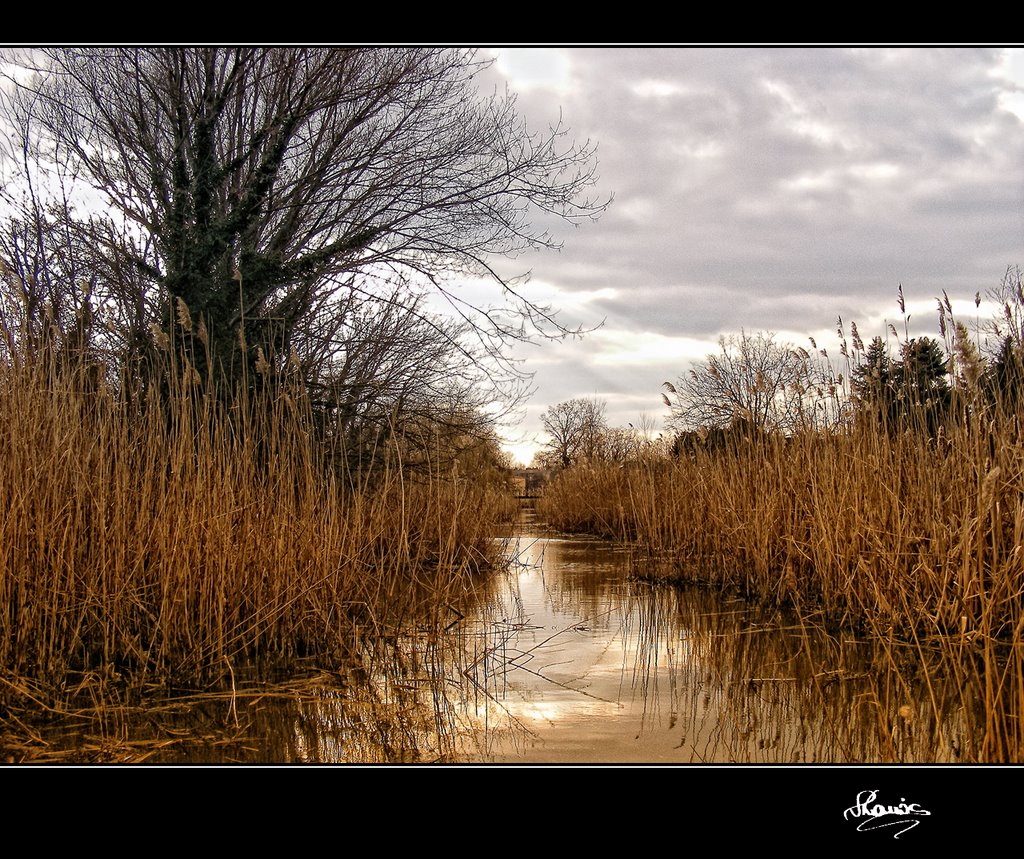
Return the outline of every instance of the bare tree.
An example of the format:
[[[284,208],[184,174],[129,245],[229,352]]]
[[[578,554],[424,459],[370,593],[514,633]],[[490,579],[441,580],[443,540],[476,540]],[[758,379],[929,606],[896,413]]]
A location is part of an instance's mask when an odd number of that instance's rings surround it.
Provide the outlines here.
[[[409,283],[428,283],[450,303],[476,341],[470,355],[485,353],[500,363],[508,340],[566,333],[550,311],[520,295],[513,282],[502,282],[511,305],[497,309],[467,304],[449,284],[452,273],[497,277],[488,259],[556,242],[536,221],[539,214],[574,223],[598,216],[605,206],[583,196],[594,181],[593,147],[567,142],[563,126],[539,135],[529,132],[510,95],[481,96],[474,78],[488,64],[468,50],[401,48],[85,48],[38,50],[24,57],[2,105],[13,152],[30,153],[61,177],[66,187],[85,181],[92,194],[90,212],[80,215],[66,205],[61,229],[76,232],[76,246],[92,253],[88,274],[95,298],[126,343],[144,340],[151,325],[161,324],[179,299],[205,324],[217,358],[226,365],[237,363],[239,343],[269,349],[281,357],[302,345],[307,373],[334,363],[330,340],[347,323],[320,316],[383,292],[413,316],[422,312]]]
[[[592,460],[599,455],[606,426],[604,402],[594,399],[579,398],[549,406],[541,416],[542,423],[550,438],[545,448],[546,458],[554,465],[566,468],[580,461]]]
[[[613,463],[620,464],[639,459],[644,449],[646,439],[631,425],[627,427],[612,427],[605,430],[602,436],[601,451],[601,458]]]
[[[494,407],[494,391],[487,384],[479,363],[484,359],[452,346],[464,339],[465,323],[428,313],[415,298],[395,292],[378,296],[350,296],[346,307],[334,307],[330,313],[316,317],[322,325],[306,335],[312,338],[307,351],[300,346],[293,355],[312,354],[314,362],[321,362],[317,374],[306,384],[325,437],[333,441],[351,466],[361,466],[370,461],[380,461],[380,453],[392,436],[401,435],[407,463],[420,459],[429,450],[434,466],[438,457],[456,452],[450,445],[439,447],[437,437],[456,438],[486,440],[491,434],[488,424],[502,412]]]
[[[657,432],[657,419],[643,411],[636,419],[636,424],[630,422],[624,427],[610,427],[605,430],[602,437],[601,458],[620,465],[654,459],[667,452],[667,443],[661,433]]]
[[[998,307],[997,316],[987,322],[983,330],[990,335],[989,352],[999,354],[1007,340],[1011,341],[1016,345],[1024,344],[1024,273],[1019,265],[1009,265],[998,285],[986,291],[986,299]],[[976,305],[980,305],[981,296],[976,295]],[[940,302],[940,313],[943,308]]]
[[[720,337],[720,352],[708,354],[703,364],[695,365],[676,384],[666,383],[664,387],[674,396],[674,402],[666,396],[665,400],[671,409],[670,425],[677,430],[697,430],[722,429],[740,422],[761,430],[792,430],[813,420],[813,410],[821,398],[829,396],[827,379],[814,379],[814,367],[807,351],[776,342],[773,332]]]

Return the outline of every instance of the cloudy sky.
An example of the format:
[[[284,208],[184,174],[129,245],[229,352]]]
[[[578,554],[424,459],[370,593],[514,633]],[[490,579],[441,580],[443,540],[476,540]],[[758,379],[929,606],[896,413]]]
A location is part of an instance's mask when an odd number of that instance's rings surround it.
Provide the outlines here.
[[[835,317],[856,321],[864,338],[884,334],[886,320],[900,321],[895,292],[902,282],[912,326],[937,337],[936,297],[946,290],[961,318],[975,319],[974,295],[997,284],[1009,264],[1024,264],[1024,48],[571,48],[489,48],[497,60],[490,77],[517,92],[519,110],[537,130],[561,116],[578,139],[598,142],[599,192],[615,200],[598,223],[564,231],[561,253],[540,253],[504,264],[503,273],[530,268],[529,296],[560,308],[565,324],[603,327],[580,340],[519,349],[536,387],[518,427],[507,429],[509,449],[526,462],[544,438],[539,416],[549,404],[580,396],[604,398],[610,423],[624,426],[644,413],[660,422],[666,414],[659,388],[715,347],[720,334],[765,330],[806,348],[809,336],[836,352]]]

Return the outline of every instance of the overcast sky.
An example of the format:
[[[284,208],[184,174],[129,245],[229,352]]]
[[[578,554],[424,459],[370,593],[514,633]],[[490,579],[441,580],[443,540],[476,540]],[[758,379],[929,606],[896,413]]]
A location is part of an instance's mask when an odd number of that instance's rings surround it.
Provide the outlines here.
[[[634,422],[644,411],[660,423],[667,412],[660,399],[662,381],[677,379],[693,361],[714,350],[720,334],[772,330],[782,339],[807,348],[809,336],[836,352],[835,317],[857,321],[862,338],[884,334],[885,320],[900,321],[896,289],[902,283],[913,325],[937,337],[936,299],[945,289],[961,317],[975,318],[974,295],[998,284],[1007,266],[1024,262],[1024,50],[992,48],[498,48],[492,77],[518,93],[518,109],[539,130],[560,115],[578,139],[598,142],[599,192],[615,199],[598,223],[563,231],[563,251],[526,256],[501,270],[532,269],[528,295],[561,308],[564,323],[604,326],[581,340],[518,350],[534,377],[535,391],[519,427],[508,432],[509,448],[526,462],[544,438],[538,416],[550,404],[582,395],[604,398],[612,425]]]

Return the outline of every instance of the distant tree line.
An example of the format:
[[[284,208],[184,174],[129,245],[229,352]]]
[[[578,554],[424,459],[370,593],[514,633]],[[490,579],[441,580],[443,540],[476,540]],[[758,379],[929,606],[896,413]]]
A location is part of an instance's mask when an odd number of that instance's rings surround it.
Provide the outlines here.
[[[606,402],[597,398],[577,398],[550,406],[542,413],[541,420],[548,437],[547,443],[534,457],[534,466],[558,470],[581,464],[602,462],[623,464],[652,456],[663,444],[662,436],[655,434],[654,421],[647,415],[638,416],[636,427],[631,422],[625,427],[610,427],[606,417]]]
[[[810,341],[815,353],[778,341],[770,331],[722,338],[719,350],[674,383],[665,383],[663,398],[671,413],[669,425],[676,430],[676,453],[702,446],[721,447],[738,440],[805,431],[838,431],[864,421],[892,433],[913,431],[935,436],[947,422],[983,412],[998,414],[1017,413],[1024,399],[1024,295],[1020,267],[1011,266],[987,298],[1000,309],[997,316],[978,326],[974,336],[954,314],[948,295],[938,299],[939,339],[926,336],[910,337],[902,284],[896,301],[904,318],[904,337],[890,324],[885,338],[876,335],[866,347],[854,322],[848,341],[842,319],[836,321],[844,372],[837,371],[825,349]],[[988,349],[980,348],[976,340],[983,337]],[[982,299],[979,293],[974,300],[978,308]]]
[[[851,323],[849,341],[842,319],[836,320],[841,370],[837,370],[827,351],[811,339],[812,351],[779,341],[773,332],[748,332],[720,338],[718,349],[673,382],[664,382],[662,400],[670,411],[667,425],[673,436],[660,447],[676,456],[808,432],[839,432],[865,424],[890,434],[916,432],[935,439],[950,422],[985,416],[996,418],[1019,415],[1024,403],[1024,288],[1021,269],[1012,265],[986,297],[998,310],[996,316],[975,326],[974,334],[955,316],[948,295],[938,299],[939,338],[924,336],[910,337],[902,284],[896,300],[903,315],[904,337],[889,323],[885,338],[877,335],[865,346],[855,323]],[[573,400],[550,407],[542,418],[550,439],[541,457],[563,468],[594,459],[625,461],[653,448],[647,441],[650,434],[606,427],[602,404],[592,400]],[[978,293],[974,304],[980,308],[982,297]]]

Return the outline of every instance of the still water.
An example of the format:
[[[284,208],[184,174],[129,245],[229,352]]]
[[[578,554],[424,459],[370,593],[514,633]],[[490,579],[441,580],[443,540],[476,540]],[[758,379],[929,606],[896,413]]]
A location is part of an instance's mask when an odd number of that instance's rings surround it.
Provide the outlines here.
[[[936,677],[929,693],[917,655],[865,644],[800,623],[794,616],[715,591],[647,583],[635,578],[645,567],[627,548],[591,539],[546,533],[539,524],[526,520],[515,548],[519,562],[490,595],[490,604],[475,618],[478,657],[466,674],[485,694],[474,699],[470,715],[489,726],[475,759],[502,762],[646,762],[650,763],[951,761],[962,751],[958,700],[933,709]]]
[[[628,548],[599,540],[553,533],[527,511],[505,546],[514,560],[509,569],[487,577],[461,601],[413,631],[379,638],[371,652],[335,671],[310,671],[273,684],[247,684],[241,671],[232,690],[140,709],[113,708],[100,724],[85,720],[79,733],[52,746],[71,760],[116,760],[146,762],[503,763],[956,762],[970,747],[961,712],[972,693],[927,669],[927,655],[892,643],[871,645],[800,622],[790,614],[708,589],[651,584],[641,579],[646,564]]]

